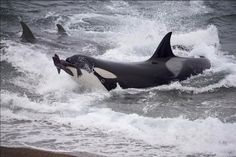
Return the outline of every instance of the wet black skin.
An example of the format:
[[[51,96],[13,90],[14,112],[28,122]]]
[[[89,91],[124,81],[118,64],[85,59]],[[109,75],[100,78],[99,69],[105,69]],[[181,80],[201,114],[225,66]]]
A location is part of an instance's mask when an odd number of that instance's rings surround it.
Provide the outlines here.
[[[176,76],[170,71],[168,69],[165,64],[169,59],[174,57],[162,58],[154,59],[142,62],[128,63],[124,63],[114,62],[97,59],[91,57],[79,55],[75,55],[66,59],[66,63],[67,62],[74,65],[74,67],[84,69],[84,64],[88,64],[91,69],[97,67],[108,71],[116,75],[118,77],[114,79],[108,79],[104,78],[94,71],[94,73],[105,87],[109,90],[114,89],[118,83],[122,88],[143,88],[152,87],[156,86],[170,83],[172,81],[181,81],[186,79],[192,75],[195,75],[201,73],[206,69],[210,67],[209,61],[204,58],[187,58],[183,62],[183,67],[180,73]],[[84,63],[79,61],[84,60]],[[80,64],[77,63],[80,62]],[[176,57],[179,58],[181,57]]]
[[[72,72],[68,72],[68,69],[64,70],[68,66],[74,67],[78,70],[79,69],[84,69],[91,73],[92,72],[100,81],[108,91],[109,91],[117,87],[117,82],[123,89],[130,88],[143,88],[152,87],[156,86],[170,83],[172,81],[180,81],[184,80],[193,75],[201,74],[205,69],[209,69],[211,66],[209,60],[203,57],[199,58],[188,58],[178,57],[174,55],[170,47],[170,43],[171,31],[162,40],[154,54],[149,60],[141,62],[126,63],[114,62],[98,59],[92,57],[81,55],[75,55],[66,59],[65,61],[58,58],[59,60],[56,66],[58,69],[60,64],[64,65],[62,69],[71,75]],[[118,77],[113,79],[104,78],[95,71],[94,68],[99,68],[111,72]],[[168,68],[166,64],[171,59],[171,68]],[[175,65],[181,65],[180,68],[175,68]]]

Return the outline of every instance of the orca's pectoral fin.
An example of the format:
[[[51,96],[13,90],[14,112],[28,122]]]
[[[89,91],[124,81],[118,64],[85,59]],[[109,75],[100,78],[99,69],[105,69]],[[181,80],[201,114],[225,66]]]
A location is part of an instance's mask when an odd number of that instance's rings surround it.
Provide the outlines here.
[[[65,30],[62,25],[58,24],[56,25],[57,27],[58,33],[62,35],[67,35],[66,31]]]
[[[104,87],[109,91],[110,91],[116,88],[117,86],[117,82],[115,80],[111,79],[102,79],[100,80]]]
[[[33,34],[29,27],[22,21],[20,23],[23,30],[22,36],[20,37],[24,40],[23,41],[31,42],[32,43],[36,41],[36,39]]]
[[[105,88],[109,91],[116,88],[117,87],[117,83],[116,79],[108,79],[104,78],[101,76],[95,71],[94,70],[94,75],[98,78]]]

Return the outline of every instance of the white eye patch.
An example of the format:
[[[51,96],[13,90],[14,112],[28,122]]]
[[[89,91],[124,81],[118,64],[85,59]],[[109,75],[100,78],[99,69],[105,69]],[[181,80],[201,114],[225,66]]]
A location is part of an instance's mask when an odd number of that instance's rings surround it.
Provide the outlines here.
[[[104,78],[110,79],[114,79],[118,77],[114,74],[106,70],[99,68],[95,67],[94,70],[95,71],[101,76]]]

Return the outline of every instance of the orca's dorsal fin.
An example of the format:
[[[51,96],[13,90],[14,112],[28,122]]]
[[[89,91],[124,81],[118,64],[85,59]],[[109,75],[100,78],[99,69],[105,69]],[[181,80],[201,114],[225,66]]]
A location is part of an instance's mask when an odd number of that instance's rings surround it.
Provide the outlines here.
[[[36,39],[33,34],[32,32],[26,24],[22,21],[20,23],[22,27],[23,31],[21,38],[25,41],[30,42],[32,43],[36,41]]]
[[[170,40],[172,32],[168,32],[170,33],[167,33],[160,43],[152,57],[148,60],[151,60],[157,58],[164,58],[171,57],[175,57],[175,56],[172,51],[170,43]]]
[[[67,35],[66,31],[65,30],[62,25],[58,24],[57,23],[56,27],[57,25],[58,33],[62,35]]]

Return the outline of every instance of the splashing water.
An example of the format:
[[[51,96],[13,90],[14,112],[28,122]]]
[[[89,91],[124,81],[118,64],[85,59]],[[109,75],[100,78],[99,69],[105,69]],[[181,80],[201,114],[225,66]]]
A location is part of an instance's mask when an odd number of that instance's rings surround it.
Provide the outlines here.
[[[217,24],[207,22],[207,18],[212,18],[213,14],[221,15],[219,9],[225,2],[221,4],[215,2],[219,8],[213,8],[211,4],[200,1],[188,2],[135,2],[116,1],[85,3],[78,4],[71,2],[74,6],[58,0],[58,3],[48,8],[48,12],[44,12],[38,3],[27,2],[29,7],[35,6],[39,12],[37,16],[32,12],[24,11],[21,16],[28,20],[32,30],[42,38],[53,43],[60,42],[66,46],[65,48],[54,47],[55,44],[37,44],[33,45],[21,42],[12,32],[11,27],[1,34],[5,33],[13,37],[1,39],[1,43],[5,45],[1,50],[1,144],[11,146],[27,146],[59,151],[85,151],[108,156],[174,156],[229,156],[235,156],[236,136],[236,112],[235,103],[236,71],[235,52],[230,52],[223,49],[221,43],[220,31]],[[177,49],[172,50],[177,56],[194,57],[204,56],[211,61],[212,67],[204,73],[181,82],[174,82],[170,84],[146,89],[129,89],[125,90],[118,88],[109,93],[101,89],[85,89],[82,84],[75,82],[65,72],[58,75],[51,59],[54,53],[59,53],[62,59],[78,53],[85,54],[92,50],[92,56],[115,61],[129,62],[146,60],[151,56],[162,38],[169,31],[173,31],[171,45],[183,45],[191,49],[188,51]],[[62,22],[70,35],[66,39],[56,38],[54,24]],[[45,29],[36,29],[36,25],[44,21]],[[27,3],[23,1],[14,5],[12,10],[18,11],[16,6]],[[10,7],[6,4],[0,7]]]

